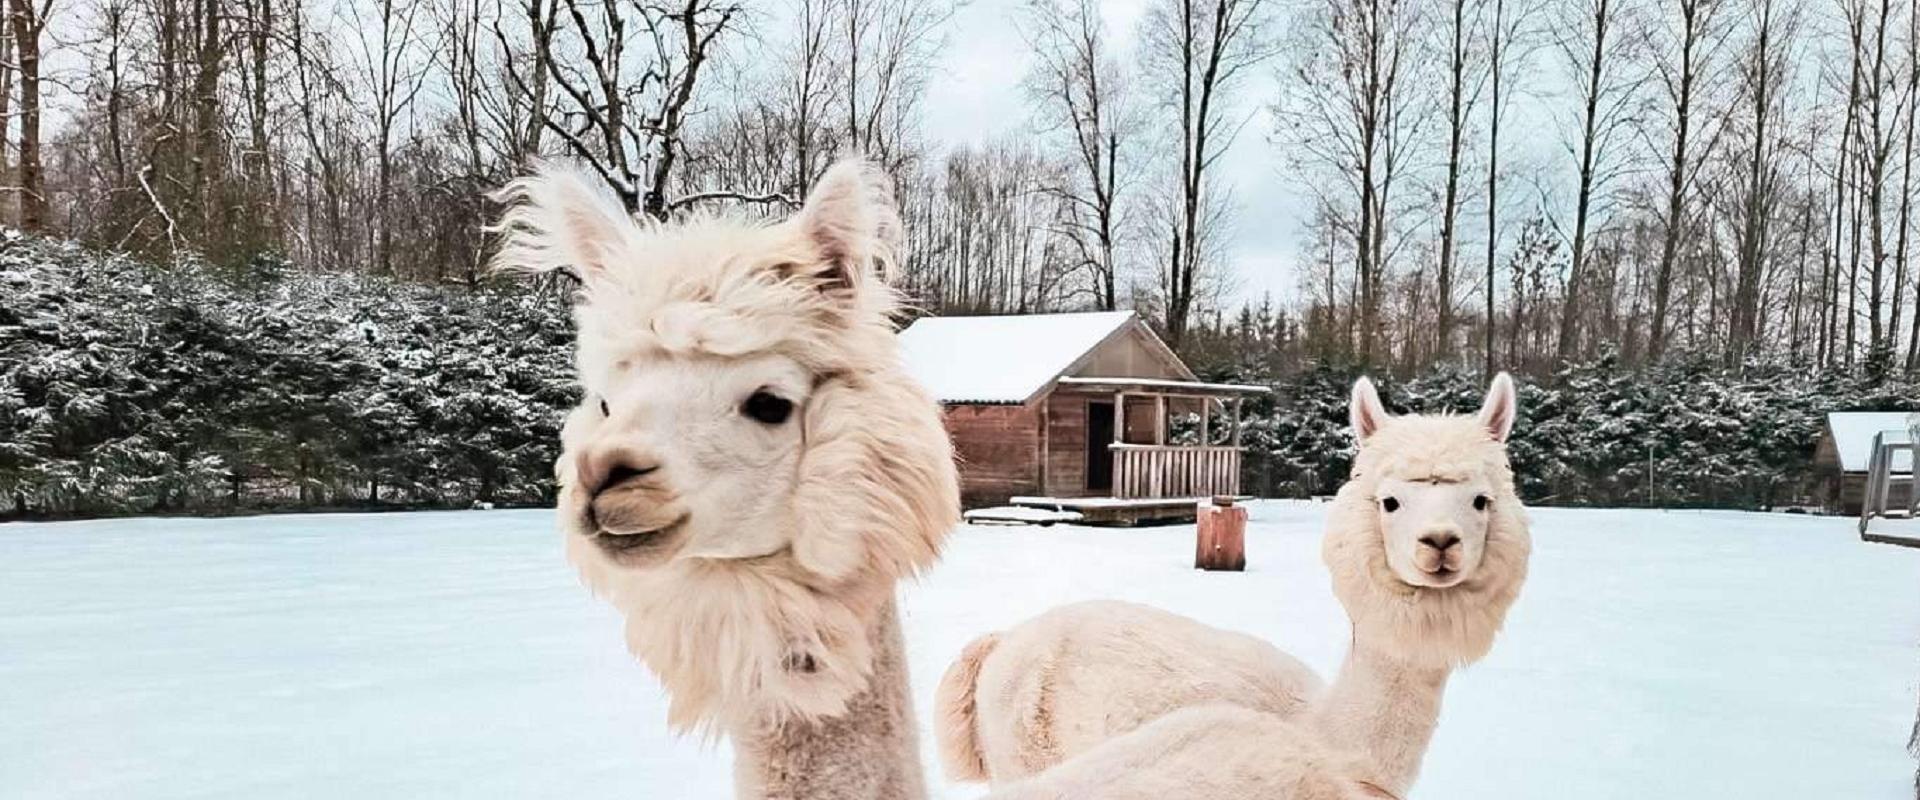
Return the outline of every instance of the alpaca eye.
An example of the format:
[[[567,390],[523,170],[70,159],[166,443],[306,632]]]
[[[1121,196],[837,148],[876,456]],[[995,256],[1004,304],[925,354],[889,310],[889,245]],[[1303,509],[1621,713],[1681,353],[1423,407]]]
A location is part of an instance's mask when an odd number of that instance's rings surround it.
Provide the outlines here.
[[[1476,511],[1484,511],[1488,508],[1490,501],[1488,497],[1484,495],[1477,495],[1474,499],[1473,506]]]
[[[600,410],[602,411],[603,417],[610,417],[610,409],[606,399],[600,399],[599,404]]]
[[[746,400],[742,407],[742,413],[758,422],[768,425],[777,425],[786,421],[792,412],[793,402],[764,391],[757,391]]]
[[[1391,497],[1387,497],[1382,500],[1382,506],[1385,511],[1389,513],[1396,511],[1400,505],[1396,498]]]

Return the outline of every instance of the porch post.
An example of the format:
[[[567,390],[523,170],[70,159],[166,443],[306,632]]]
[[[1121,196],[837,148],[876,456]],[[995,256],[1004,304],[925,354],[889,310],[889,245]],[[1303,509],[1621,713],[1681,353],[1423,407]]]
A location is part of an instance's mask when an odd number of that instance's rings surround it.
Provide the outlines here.
[[[1132,497],[1128,484],[1132,479],[1127,454],[1110,445],[1109,449],[1113,464],[1110,491],[1114,497]],[[1113,411],[1113,446],[1124,442],[1125,406],[1126,396],[1125,392],[1116,392],[1114,396]]]
[[[1200,432],[1199,443],[1201,447],[1211,446],[1210,429],[1210,419],[1211,399],[1203,396],[1200,400]]]
[[[1236,396],[1233,403],[1232,420],[1231,442],[1234,447],[1239,447],[1241,443],[1241,419],[1243,398]]]
[[[1155,401],[1156,416],[1155,423],[1155,444],[1164,446],[1166,442],[1167,403],[1165,394],[1155,394]]]
[[[1042,398],[1039,410],[1039,463],[1038,467],[1039,485],[1039,494],[1043,496],[1051,496],[1048,480],[1050,453],[1050,438],[1051,430],[1049,416],[1050,394]]]

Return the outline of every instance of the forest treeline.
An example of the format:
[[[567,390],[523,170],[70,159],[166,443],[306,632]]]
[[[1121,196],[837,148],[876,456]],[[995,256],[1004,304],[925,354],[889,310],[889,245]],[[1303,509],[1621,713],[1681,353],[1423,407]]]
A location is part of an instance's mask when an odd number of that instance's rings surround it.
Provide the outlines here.
[[[1264,167],[1308,208],[1285,308],[1298,319],[1300,355],[1352,359],[1410,374],[1438,362],[1539,372],[1613,348],[1624,364],[1653,363],[1676,351],[1729,365],[1796,360],[1859,370],[1876,352],[1907,372],[1920,366],[1920,270],[1913,267],[1916,91],[1920,86],[1920,17],[1906,0],[1161,0],[1126,20],[1094,0],[1011,0],[964,12],[938,0],[339,0],[8,0],[0,32],[0,160],[6,221],[163,262],[188,258],[234,267],[266,254],[305,268],[474,287],[484,282],[486,194],[540,155],[584,161],[638,213],[661,218],[705,208],[781,214],[838,153],[869,153],[895,175],[907,222],[909,288],[934,313],[1138,307],[1178,346],[1202,317],[1235,314],[1253,277],[1236,260],[1237,233],[1276,220],[1244,218],[1231,191],[1229,147],[1267,152]],[[959,35],[956,13],[1002,13],[1004,47],[1025,57],[1024,113],[999,140],[953,145],[926,127],[929,84],[969,78],[944,71],[940,57]]]
[[[1023,111],[996,140],[954,144],[928,128],[930,85],[956,79],[940,58],[962,33],[953,3],[927,0],[0,0],[0,222],[30,233],[11,241],[0,355],[0,483],[17,514],[225,507],[536,502],[544,496],[554,414],[567,403],[564,304],[554,286],[533,294],[488,275],[490,192],[539,158],[571,158],[602,178],[635,214],[662,220],[699,211],[783,215],[835,157],[862,152],[893,175],[905,223],[904,287],[929,314],[1136,308],[1202,371],[1280,387],[1277,404],[1254,421],[1249,483],[1279,494],[1322,492],[1339,473],[1339,385],[1361,369],[1404,386],[1412,405],[1506,368],[1524,376],[1539,425],[1516,451],[1534,500],[1637,503],[1649,473],[1675,478],[1662,502],[1758,505],[1806,497],[1811,441],[1822,409],[1909,407],[1920,358],[1920,271],[1915,266],[1915,113],[1920,104],[1920,13],[1904,0],[1152,0],[1125,21],[1095,0],[1013,0],[996,6],[1007,48],[1024,56]],[[1255,225],[1231,191],[1251,149],[1308,210],[1282,298],[1253,297],[1240,239]]]
[[[550,504],[560,419],[579,397],[571,373],[571,325],[566,291],[542,283],[471,291],[347,273],[310,273],[279,262],[257,261],[243,273],[196,261],[162,266],[96,253],[69,242],[10,233],[0,237],[0,518],[329,509],[422,508]],[[1521,415],[1510,449],[1523,497],[1533,503],[1764,508],[1823,500],[1811,462],[1824,412],[1860,408],[1919,408],[1920,388],[1894,368],[1861,372],[1809,364],[1734,370],[1705,359],[1671,359],[1656,368],[1632,370],[1611,353],[1521,383]],[[1245,487],[1264,496],[1301,497],[1330,493],[1345,479],[1354,446],[1347,428],[1347,389],[1364,369],[1351,362],[1294,360],[1276,345],[1292,324],[1269,309],[1251,309],[1227,325],[1201,320],[1189,340],[1190,358],[1205,378],[1273,385],[1276,393],[1249,404],[1243,424]],[[1393,411],[1475,408],[1485,387],[1476,370],[1443,364],[1404,379],[1374,372]]]

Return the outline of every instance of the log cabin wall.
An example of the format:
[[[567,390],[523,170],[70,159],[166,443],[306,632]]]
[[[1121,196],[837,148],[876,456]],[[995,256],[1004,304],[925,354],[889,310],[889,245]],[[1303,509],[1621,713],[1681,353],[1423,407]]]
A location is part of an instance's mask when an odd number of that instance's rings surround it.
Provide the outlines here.
[[[954,445],[962,486],[962,502],[969,507],[1004,504],[1010,496],[1040,494],[1040,469],[1039,406],[957,404],[946,407],[946,424]]]
[[[1045,447],[1047,460],[1044,495],[1059,497],[1086,496],[1088,492],[1086,488],[1088,402],[1099,398],[1064,392],[1055,392],[1043,401],[1048,411],[1048,439]]]

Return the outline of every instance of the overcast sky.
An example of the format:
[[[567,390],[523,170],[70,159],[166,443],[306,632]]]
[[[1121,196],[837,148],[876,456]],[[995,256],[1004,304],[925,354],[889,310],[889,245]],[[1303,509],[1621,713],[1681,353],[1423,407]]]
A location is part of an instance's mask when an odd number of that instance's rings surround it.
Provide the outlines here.
[[[1028,67],[1028,46],[1016,27],[1020,0],[973,0],[951,20],[936,76],[930,85],[925,107],[926,133],[936,141],[952,144],[985,141],[1019,134],[1031,128],[1029,105],[1019,85]],[[1275,63],[1252,74],[1235,97],[1237,114],[1252,116],[1218,169],[1237,206],[1230,261],[1238,299],[1255,301],[1270,290],[1278,301],[1294,294],[1296,261],[1300,231],[1311,206],[1291,187],[1267,138],[1273,129],[1265,108],[1273,96]],[[1123,48],[1131,44],[1149,0],[1107,0],[1102,9],[1112,40]]]

